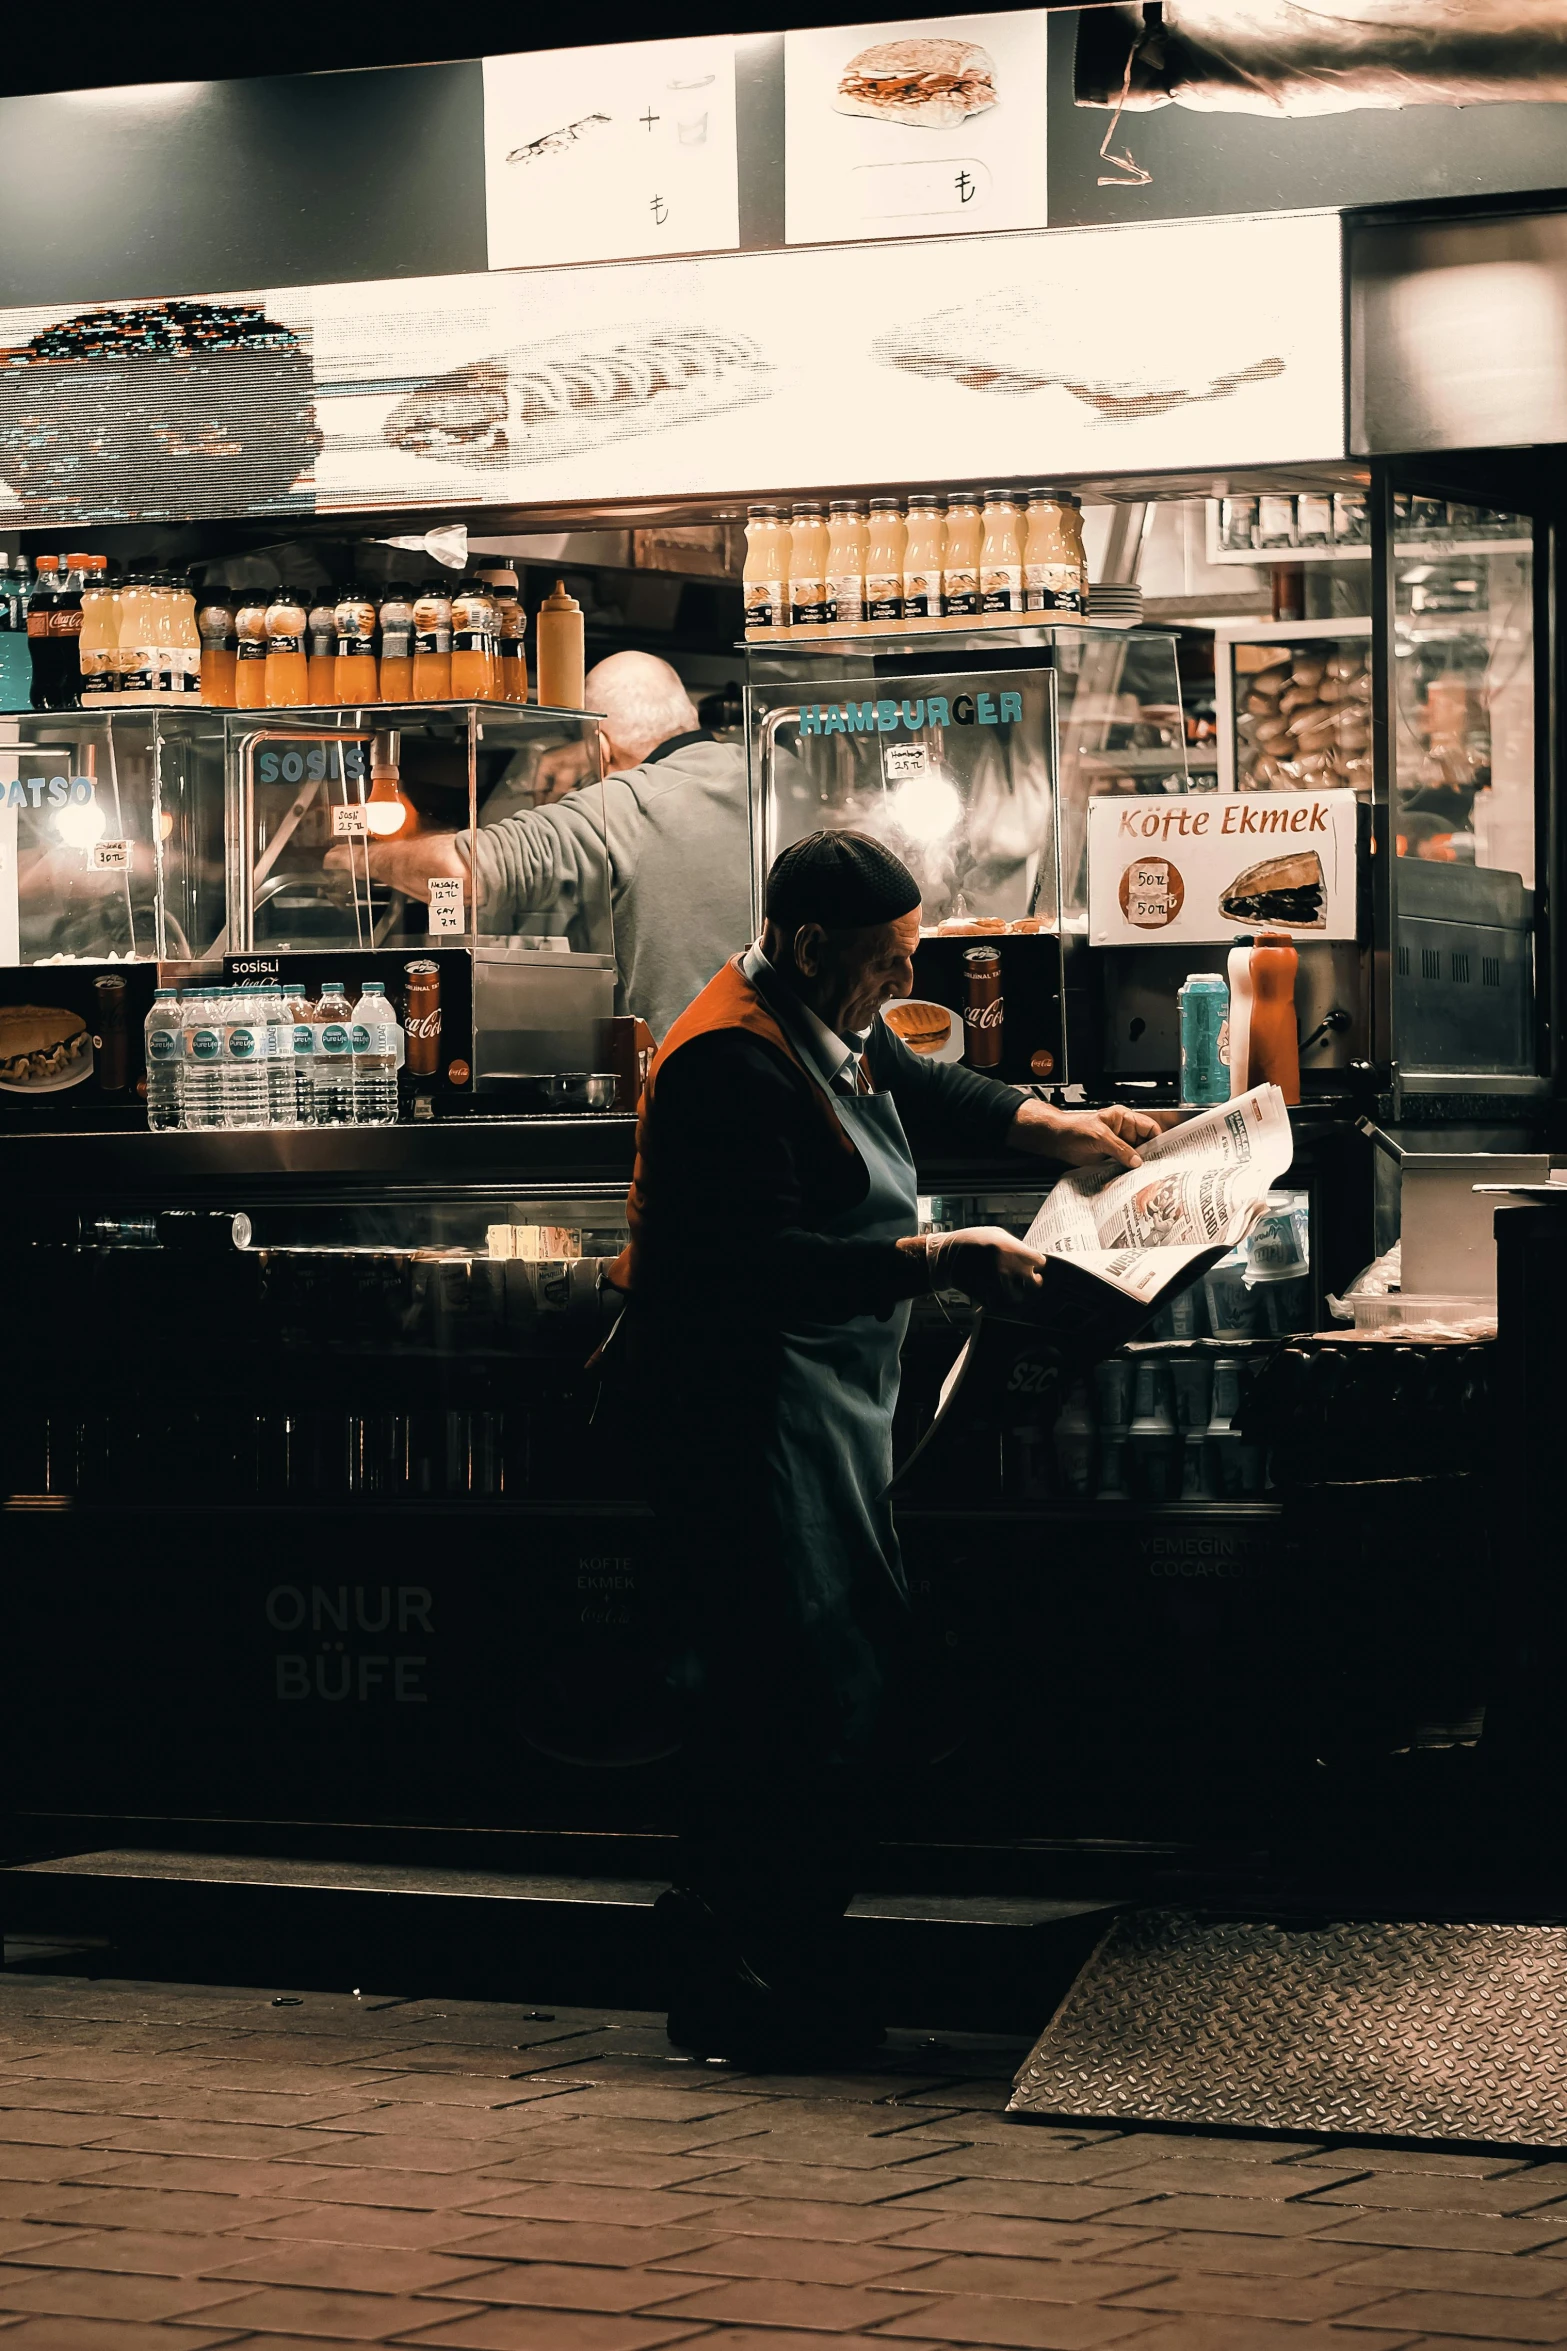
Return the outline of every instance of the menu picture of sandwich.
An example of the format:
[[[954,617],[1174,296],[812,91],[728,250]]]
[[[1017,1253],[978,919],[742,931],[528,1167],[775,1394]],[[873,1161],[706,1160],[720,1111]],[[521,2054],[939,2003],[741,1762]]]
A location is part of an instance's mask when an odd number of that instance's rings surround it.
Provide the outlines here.
[[[786,235],[789,243],[823,243],[1043,226],[1046,218],[1043,92],[1046,66],[1046,12],[1028,9],[1014,14],[961,16],[786,33]]]

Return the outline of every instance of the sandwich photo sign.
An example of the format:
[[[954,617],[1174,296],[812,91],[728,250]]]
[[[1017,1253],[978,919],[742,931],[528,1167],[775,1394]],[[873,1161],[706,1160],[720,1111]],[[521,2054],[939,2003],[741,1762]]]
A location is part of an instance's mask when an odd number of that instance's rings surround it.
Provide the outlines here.
[[[1089,802],[1089,936],[1091,945],[1215,943],[1262,929],[1282,929],[1299,942],[1351,940],[1356,936],[1357,795],[1349,790],[1103,797]]]
[[[1043,97],[1046,72],[1046,13],[1040,9],[789,32],[785,35],[786,237],[790,245],[1043,227],[1047,214]]]

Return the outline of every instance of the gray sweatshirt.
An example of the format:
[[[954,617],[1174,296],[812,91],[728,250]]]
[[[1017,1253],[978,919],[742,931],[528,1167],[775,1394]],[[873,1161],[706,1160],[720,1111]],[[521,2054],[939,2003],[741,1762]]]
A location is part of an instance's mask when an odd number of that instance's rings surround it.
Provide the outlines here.
[[[550,912],[578,951],[614,953],[617,966],[616,1010],[642,1016],[659,1039],[730,954],[747,944],[751,930],[749,820],[745,753],[742,748],[687,735],[659,748],[637,767],[604,779],[601,817],[598,785],[588,784],[547,805],[481,824],[475,849],[481,924],[491,934],[515,930],[526,917]]]

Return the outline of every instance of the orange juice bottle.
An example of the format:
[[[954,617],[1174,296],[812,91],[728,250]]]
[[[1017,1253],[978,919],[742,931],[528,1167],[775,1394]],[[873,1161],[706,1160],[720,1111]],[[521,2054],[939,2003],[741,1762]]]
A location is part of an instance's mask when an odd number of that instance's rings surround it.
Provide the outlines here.
[[[1057,613],[1074,620],[1081,617],[1086,607],[1086,569],[1082,542],[1079,500],[1069,494],[1038,487],[1028,493],[1024,547],[1026,607],[1030,612]]]
[[[903,564],[907,532],[897,498],[879,497],[870,500],[866,557],[865,620],[869,627],[884,629],[901,624],[903,609]]]
[[[279,588],[265,612],[265,704],[269,708],[309,705],[310,687],[306,640],[308,617],[305,605],[291,590]]]
[[[970,624],[978,614],[980,553],[984,534],[979,504],[970,492],[950,494],[947,504],[943,578],[943,619],[962,625]]]
[[[309,699],[312,704],[322,706],[331,704],[334,698],[335,636],[335,599],[330,593],[319,595],[309,609],[307,620],[307,650]]]
[[[265,670],[267,648],[266,623],[268,600],[265,595],[244,594],[235,607],[236,658],[234,707],[240,710],[257,710],[267,706]]]
[[[1025,609],[1024,598],[1022,541],[1017,503],[1008,492],[990,489],[985,492],[982,519],[984,533],[980,558],[980,610],[983,615],[1019,614]]]
[[[413,607],[411,591],[405,582],[392,582],[382,593],[378,615],[380,642],[379,671],[380,699],[384,702],[406,702],[412,699],[412,655]]]
[[[827,561],[828,622],[840,634],[855,634],[862,628],[864,616],[867,527],[864,504],[852,499],[832,502],[830,509]]]
[[[82,701],[85,708],[117,695],[119,688],[118,655],[118,592],[107,580],[107,558],[93,555],[86,560],[82,605],[82,622],[78,645]]]
[[[412,700],[417,701],[445,701],[452,698],[451,657],[452,629],[452,603],[443,583],[431,580],[422,586],[413,606]]]
[[[747,538],[743,577],[746,634],[787,634],[789,618],[788,600],[791,568],[791,534],[782,506],[763,504],[748,507]]]
[[[911,494],[908,504],[903,569],[903,614],[905,621],[938,621],[942,613],[942,583],[944,559],[945,521],[942,502],[930,493]]]
[[[201,602],[196,615],[200,640],[200,688],[202,701],[210,707],[232,708],[236,707],[236,619],[233,598],[223,589],[214,589]]]
[[[464,580],[453,594],[451,608],[451,694],[455,700],[489,700],[497,698],[495,641],[499,615],[488,588],[481,580]]]
[[[332,611],[334,648],[331,699],[340,707],[371,704],[379,699],[378,673],[374,645],[376,611],[373,601],[361,591],[349,587],[340,594]]]
[[[485,566],[478,575],[490,589],[497,616],[496,660],[496,693],[503,702],[525,704],[529,696],[526,647],[526,612],[519,599],[517,573],[508,566]]]
[[[829,532],[822,504],[812,501],[793,505],[790,540],[789,618],[791,629],[818,628],[825,624],[828,612],[826,575]]]

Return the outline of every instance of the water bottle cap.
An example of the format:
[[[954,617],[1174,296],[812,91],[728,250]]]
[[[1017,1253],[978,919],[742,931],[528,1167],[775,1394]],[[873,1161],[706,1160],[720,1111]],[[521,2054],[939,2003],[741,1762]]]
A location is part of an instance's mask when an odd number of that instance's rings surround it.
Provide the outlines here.
[[[362,993],[366,995],[372,994],[385,995],[385,984],[372,979],[364,981],[362,985]]]

